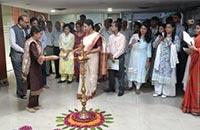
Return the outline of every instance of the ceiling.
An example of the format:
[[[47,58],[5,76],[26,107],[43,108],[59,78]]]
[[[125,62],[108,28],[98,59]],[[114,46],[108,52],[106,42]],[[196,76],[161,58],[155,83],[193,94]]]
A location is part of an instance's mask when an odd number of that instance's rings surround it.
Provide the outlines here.
[[[19,7],[32,10],[37,11],[43,12],[51,14],[60,14],[73,13],[94,12],[106,12],[109,7],[113,8],[113,12],[130,11],[136,12],[163,11],[173,11],[182,10],[188,8],[200,7],[200,0],[0,0],[0,3],[7,5]],[[65,9],[61,11],[57,10],[56,11],[55,13],[51,13],[51,10],[57,8],[63,8]]]

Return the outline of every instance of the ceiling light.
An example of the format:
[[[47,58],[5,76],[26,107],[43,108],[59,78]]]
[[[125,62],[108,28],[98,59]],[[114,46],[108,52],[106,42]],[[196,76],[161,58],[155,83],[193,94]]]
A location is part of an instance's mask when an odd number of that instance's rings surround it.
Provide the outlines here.
[[[108,8],[107,10],[108,12],[112,12],[112,8]]]
[[[53,9],[52,8],[51,13],[55,13],[56,11],[57,10]]]

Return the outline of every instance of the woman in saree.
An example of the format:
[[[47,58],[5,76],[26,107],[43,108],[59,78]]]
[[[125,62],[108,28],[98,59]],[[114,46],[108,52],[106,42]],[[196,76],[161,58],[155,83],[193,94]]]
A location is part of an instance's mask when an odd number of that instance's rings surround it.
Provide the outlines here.
[[[82,28],[83,26],[81,22],[79,21],[77,21],[76,24],[76,32],[74,33],[75,37],[75,42],[74,49],[75,49],[79,48],[80,44],[81,43],[83,38],[85,35],[85,33],[84,33]],[[78,58],[75,58],[74,61],[74,72],[76,79],[77,82],[79,82],[79,73],[80,65],[77,59]],[[78,55],[75,51],[74,56],[77,57]]]
[[[29,100],[28,105],[26,109],[30,112],[33,113],[40,108],[39,101],[39,96],[44,86],[42,71],[42,65],[44,61],[55,60],[59,58],[56,56],[44,56],[42,50],[41,44],[39,40],[40,40],[42,34],[42,30],[39,27],[33,26],[31,30],[31,36],[25,43],[23,59],[22,71],[24,79],[25,78],[27,78],[27,83],[28,87],[30,90]]]
[[[88,19],[84,21],[84,31],[86,34],[86,35],[83,39],[84,50],[87,54],[87,56],[89,59],[85,65],[86,70],[85,81],[86,91],[86,95],[88,99],[92,98],[95,94],[96,92],[98,76],[99,64],[99,54],[101,50],[102,43],[102,39],[99,33],[95,32],[94,29],[94,24],[92,20]],[[80,79],[78,91],[78,93],[77,97],[80,98],[81,98],[81,91],[82,83],[82,79]]]
[[[73,56],[74,58],[73,50],[75,39],[75,38],[74,34],[70,33],[70,26],[69,24],[65,24],[63,27],[63,32],[64,33],[60,34],[58,42],[59,43],[60,51],[60,58],[61,56],[60,60],[59,73],[61,74],[61,78],[59,82],[57,83],[62,83],[68,81],[66,82],[71,83],[73,81],[74,69],[74,60]]]
[[[187,82],[186,89],[182,104],[182,111],[185,113],[190,113],[197,116],[200,116],[200,20],[196,25],[196,33],[197,35],[195,39],[195,44],[193,45],[189,45],[190,54],[190,58],[189,73]]]

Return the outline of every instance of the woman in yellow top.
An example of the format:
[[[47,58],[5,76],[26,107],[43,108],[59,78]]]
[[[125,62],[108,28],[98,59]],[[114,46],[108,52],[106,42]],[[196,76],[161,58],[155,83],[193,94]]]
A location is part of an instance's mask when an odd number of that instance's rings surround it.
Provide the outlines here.
[[[58,42],[59,42],[60,52],[60,64],[59,62],[60,67],[59,70],[61,77],[60,81],[57,83],[62,83],[68,81],[66,82],[71,83],[73,79],[74,71],[74,64],[73,53],[73,49],[75,41],[75,37],[74,34],[70,33],[70,26],[69,24],[65,24],[63,27],[63,32],[64,33],[60,34]]]

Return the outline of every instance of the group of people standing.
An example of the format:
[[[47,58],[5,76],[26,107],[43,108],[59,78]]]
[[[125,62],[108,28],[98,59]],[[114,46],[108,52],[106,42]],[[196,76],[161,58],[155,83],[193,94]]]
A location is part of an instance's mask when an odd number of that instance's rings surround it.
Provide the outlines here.
[[[84,45],[84,49],[89,59],[85,65],[86,69],[86,77],[85,82],[87,99],[94,98],[96,92],[98,81],[104,81],[108,79],[109,85],[104,91],[107,92],[116,92],[115,82],[117,77],[119,88],[118,96],[123,96],[126,90],[131,90],[135,86],[137,95],[141,93],[140,89],[143,84],[148,83],[154,87],[154,97],[160,96],[163,98],[176,96],[176,90],[183,90],[183,81],[188,55],[189,54],[190,63],[188,65],[185,88],[185,94],[182,106],[183,112],[188,112],[196,115],[200,115],[199,91],[200,93],[199,78],[199,47],[200,21],[196,22],[196,36],[194,45],[187,45],[183,40],[183,30],[188,31],[181,24],[181,15],[178,13],[168,17],[164,23],[157,17],[154,17],[141,23],[136,21],[134,25],[134,30],[127,29],[128,22],[119,18],[115,21],[109,18],[104,21],[104,26],[102,29],[97,23],[95,26],[91,19],[86,19],[86,15],[81,15],[79,20],[74,24],[73,22],[61,25],[57,20],[54,31],[51,21],[45,21],[44,17],[31,18],[30,23],[32,29],[28,28],[29,21],[28,17],[24,15],[19,17],[17,24],[11,28],[11,58],[17,82],[17,96],[22,99],[26,98],[26,92],[27,88],[31,89],[27,111],[34,112],[39,109],[39,95],[43,87],[48,88],[45,77],[52,73],[51,60],[55,61],[55,68],[56,78],[60,78],[59,83],[72,83],[75,78],[79,85],[77,94],[77,98],[81,98],[81,90],[82,80],[80,77],[80,64],[76,57],[80,54],[81,45]],[[27,82],[26,87],[24,87],[23,78],[24,76]],[[194,32],[195,30],[190,28],[190,32]],[[188,48],[186,53],[184,48]],[[23,71],[23,77],[21,74]]]

